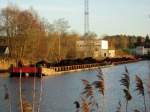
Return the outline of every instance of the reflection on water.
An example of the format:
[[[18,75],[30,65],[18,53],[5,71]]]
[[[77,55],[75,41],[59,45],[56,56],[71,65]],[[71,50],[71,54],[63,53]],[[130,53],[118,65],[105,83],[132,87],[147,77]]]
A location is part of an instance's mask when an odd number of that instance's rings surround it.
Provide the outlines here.
[[[76,100],[78,100],[83,87],[81,80],[82,79],[86,79],[90,81],[91,82],[95,80],[96,80],[96,75],[97,75],[95,71],[83,71],[85,72],[68,73],[61,76],[44,77],[42,82],[43,88],[41,107],[41,112],[75,112],[75,105],[72,103]],[[122,96],[123,96],[122,89],[119,82],[121,75],[124,71],[124,65],[118,65],[120,66],[116,66],[102,69],[105,75],[104,79],[105,79],[106,86],[105,97],[105,110],[106,112],[110,112],[115,111],[119,100],[120,100],[124,103],[125,102]],[[129,109],[131,110],[134,108],[140,109],[143,107],[143,103],[139,103],[143,101],[142,97],[136,95],[138,94],[133,90],[135,89],[135,85],[134,81],[135,79],[135,75],[138,74],[143,79],[145,83],[148,83],[148,73],[149,75],[148,62],[146,61],[143,61],[131,64],[127,64],[127,66],[131,75],[131,85],[132,95],[134,96],[132,101],[130,102],[129,103]],[[13,112],[19,112],[19,78],[15,78],[1,77],[0,80],[0,112],[6,112],[8,109],[8,102],[4,100],[4,89],[3,85],[5,84],[9,87],[11,103],[12,105]],[[32,102],[33,86],[33,78],[22,78],[22,87],[23,97]],[[41,78],[36,78],[36,102],[38,103],[39,99],[40,87]],[[147,94],[146,97],[148,97],[149,96]]]

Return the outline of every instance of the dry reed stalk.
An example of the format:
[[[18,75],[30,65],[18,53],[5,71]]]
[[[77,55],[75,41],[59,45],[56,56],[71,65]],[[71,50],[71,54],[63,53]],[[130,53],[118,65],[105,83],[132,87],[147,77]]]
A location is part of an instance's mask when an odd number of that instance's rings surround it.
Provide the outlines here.
[[[92,112],[90,110],[89,101],[88,103],[87,99],[82,98],[82,105],[81,109],[82,107],[82,112]]]
[[[86,98],[90,98],[88,97],[92,98],[94,94],[93,92],[93,88],[89,81],[88,81],[84,79],[82,79],[82,81],[85,87],[84,88],[84,92],[83,90],[82,95],[85,95]]]
[[[126,111],[127,112],[128,108],[128,103],[132,98],[130,91],[130,81],[129,72],[126,66],[125,67],[125,73],[121,75],[123,75],[123,76],[121,80],[120,79],[121,85],[125,86],[124,87],[123,91],[125,95],[126,96],[124,96],[126,100],[126,109],[125,107]]]
[[[43,86],[42,75],[41,73],[40,86],[40,95],[38,107],[38,112],[40,112],[40,105],[42,100],[43,88]]]
[[[20,111],[23,112],[22,97],[22,71],[20,71],[20,75],[19,88],[20,101]]]
[[[33,92],[32,99],[33,97],[32,106],[32,112],[35,112],[35,87],[36,79],[35,81],[36,73],[36,68],[35,71],[33,78]]]
[[[145,95],[143,82],[141,78],[137,75],[136,76],[136,91],[138,91],[140,96],[141,94],[143,96],[144,104],[144,112],[146,112],[146,106]]]
[[[31,103],[24,99],[23,100],[23,112],[32,112],[32,107]]]
[[[102,108],[102,112],[104,112],[104,107],[105,109],[104,105],[105,107],[105,95],[104,97],[105,93],[105,86],[104,75],[101,68],[99,67],[97,70],[98,76],[97,74],[98,80],[93,82],[92,84],[97,90],[98,88],[99,94],[103,96],[103,101],[102,106],[101,110]]]
[[[121,101],[120,102],[119,100],[118,105],[116,112],[121,112],[121,106],[122,108]]]

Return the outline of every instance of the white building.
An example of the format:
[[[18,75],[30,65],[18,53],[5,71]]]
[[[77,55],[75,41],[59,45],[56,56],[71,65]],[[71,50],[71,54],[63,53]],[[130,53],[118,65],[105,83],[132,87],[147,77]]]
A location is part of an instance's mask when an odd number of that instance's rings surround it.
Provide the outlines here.
[[[115,57],[115,50],[110,50],[108,51],[109,53],[109,57]]]
[[[139,46],[135,48],[134,51],[136,55],[148,55],[146,54],[150,53],[150,47],[146,46]]]
[[[104,40],[97,39],[94,39],[90,40],[80,40],[76,42],[76,50],[78,55],[79,53],[78,57],[92,57],[96,58],[101,57],[105,57],[109,56],[108,47],[108,41]]]

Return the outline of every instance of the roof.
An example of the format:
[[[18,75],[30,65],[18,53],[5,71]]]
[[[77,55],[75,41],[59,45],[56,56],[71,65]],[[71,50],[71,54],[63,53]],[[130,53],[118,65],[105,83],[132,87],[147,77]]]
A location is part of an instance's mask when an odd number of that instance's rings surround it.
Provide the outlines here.
[[[144,44],[144,48],[150,48],[150,44],[146,44],[145,46]]]

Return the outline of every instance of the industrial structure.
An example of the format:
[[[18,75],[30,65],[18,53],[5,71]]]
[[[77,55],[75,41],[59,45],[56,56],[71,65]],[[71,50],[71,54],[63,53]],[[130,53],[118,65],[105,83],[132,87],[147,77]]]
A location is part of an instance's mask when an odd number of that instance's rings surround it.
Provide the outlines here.
[[[89,19],[89,0],[85,0],[84,3],[85,1],[84,6],[84,35],[87,35],[88,34],[90,30]]]
[[[76,53],[78,58],[83,57],[81,58],[86,57],[91,57],[95,58],[104,57],[108,57],[109,55],[108,45],[108,41],[107,40],[95,39],[92,39],[88,40],[84,41],[86,40],[80,40],[76,42]]]

